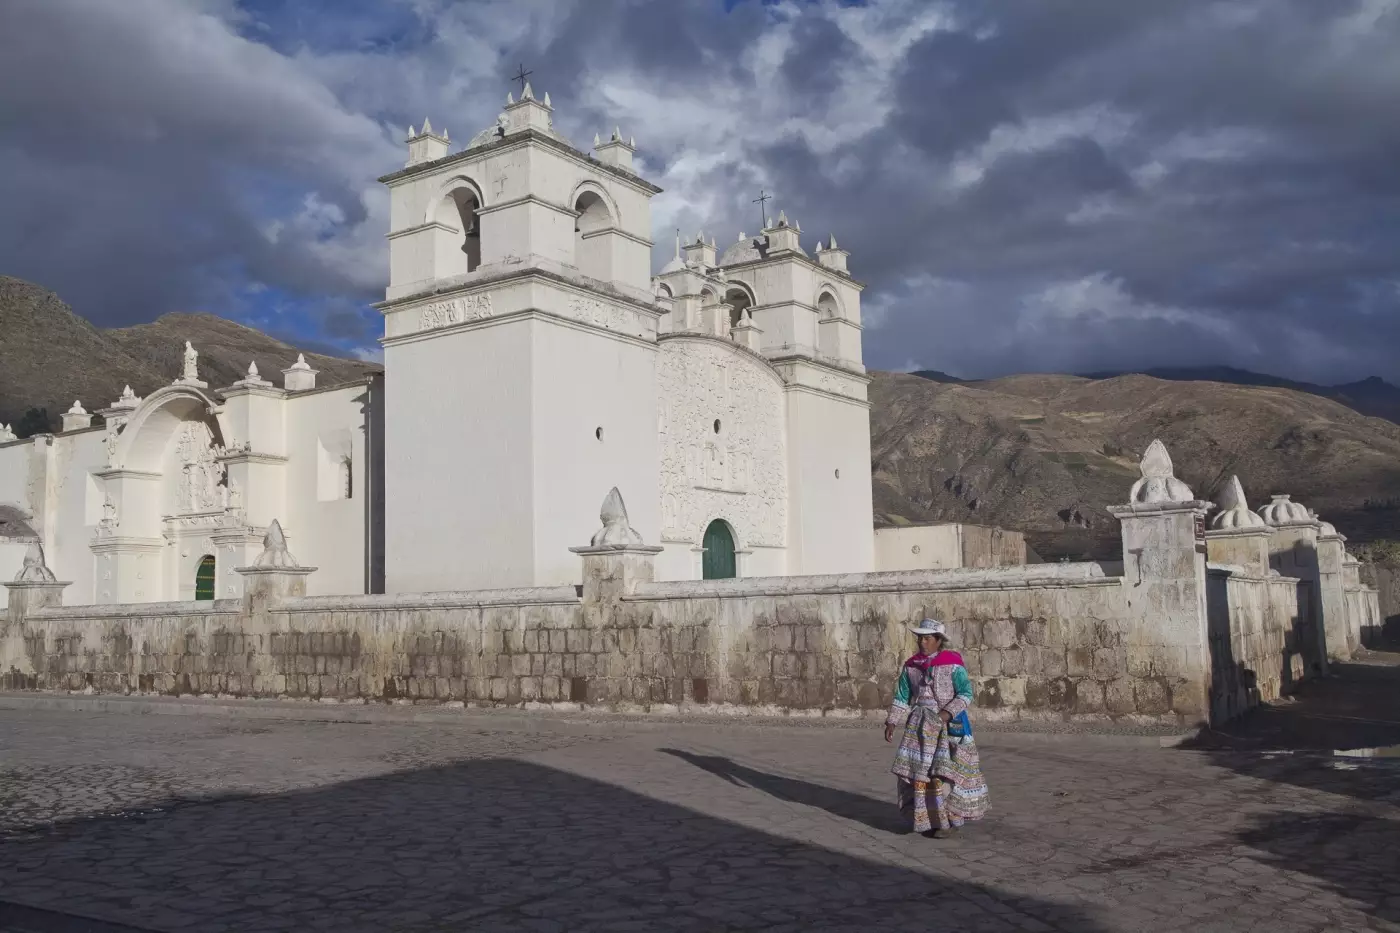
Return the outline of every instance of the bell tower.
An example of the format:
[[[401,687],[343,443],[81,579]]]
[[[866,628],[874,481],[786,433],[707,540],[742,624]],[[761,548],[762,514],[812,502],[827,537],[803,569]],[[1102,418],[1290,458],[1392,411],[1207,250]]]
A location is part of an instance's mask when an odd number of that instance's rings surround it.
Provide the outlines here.
[[[386,418],[385,508],[387,593],[576,583],[581,571],[568,548],[592,533],[598,498],[617,485],[634,505],[633,523],[648,541],[659,538],[655,381],[658,311],[650,287],[650,199],[661,190],[636,174],[631,158],[636,146],[617,131],[588,153],[575,147],[554,128],[552,101],[524,82],[518,100],[512,93],[495,121],[454,154],[445,130],[410,133],[407,166],[379,180],[390,189],[390,278],[381,310],[385,318]]]

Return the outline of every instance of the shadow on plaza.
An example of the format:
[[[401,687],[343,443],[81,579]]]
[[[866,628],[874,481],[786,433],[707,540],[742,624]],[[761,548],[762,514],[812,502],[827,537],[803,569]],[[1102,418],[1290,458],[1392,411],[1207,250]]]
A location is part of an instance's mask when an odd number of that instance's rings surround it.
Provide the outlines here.
[[[1363,801],[1400,803],[1400,656],[1391,651],[1368,654],[1365,660],[1333,664],[1329,677],[1303,683],[1289,701],[1261,707],[1202,735],[1184,747],[1205,753],[1214,766],[1286,787],[1322,791]],[[1235,834],[1235,842],[1258,851],[1269,864],[1314,877],[1341,896],[1363,902],[1366,912],[1389,922],[1400,920],[1400,821],[1359,814],[1318,814],[1300,792],[1300,807],[1254,817],[1249,826]]]
[[[895,807],[892,789],[889,801],[877,801],[867,796],[746,767],[722,756],[706,756],[671,748],[661,748],[661,752],[677,757],[736,786],[753,787],[777,799],[815,807],[839,817],[861,823],[875,829],[898,834],[907,834],[912,831]]]
[[[1206,753],[1213,764],[1252,777],[1369,800],[1393,798],[1400,787],[1400,655],[1375,653],[1368,663],[1334,663],[1330,677],[1303,684],[1291,701],[1257,708],[1233,721],[1203,734],[1184,747]]]
[[[1366,912],[1385,921],[1400,922],[1400,822],[1358,814],[1311,814],[1292,812],[1279,812],[1255,819],[1253,825],[1237,834],[1237,842],[1264,853],[1264,860],[1280,869],[1309,875],[1319,880],[1340,896],[1361,902]]]
[[[143,929],[432,930],[552,929],[572,930],[854,930],[939,923],[967,931],[1018,929],[1032,917],[1057,928],[1092,931],[1105,929],[1079,909],[907,868],[882,864],[756,830],[559,770],[514,760],[485,760],[410,771],[297,792],[203,800],[152,812],[84,818],[0,841],[0,887],[8,900],[111,920]],[[49,931],[89,929],[77,923],[44,926]]]

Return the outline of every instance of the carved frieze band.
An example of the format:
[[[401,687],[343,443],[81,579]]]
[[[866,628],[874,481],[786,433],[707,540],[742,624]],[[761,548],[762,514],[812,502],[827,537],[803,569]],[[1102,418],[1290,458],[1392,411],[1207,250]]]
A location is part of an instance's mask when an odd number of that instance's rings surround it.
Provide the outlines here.
[[[457,297],[433,302],[419,309],[419,328],[424,330],[435,329],[492,317],[493,311],[490,294],[478,294]]]
[[[575,295],[569,299],[567,306],[568,316],[577,321],[602,329],[634,337],[645,337],[649,335],[649,330],[641,316],[630,310],[595,299],[579,295]]]

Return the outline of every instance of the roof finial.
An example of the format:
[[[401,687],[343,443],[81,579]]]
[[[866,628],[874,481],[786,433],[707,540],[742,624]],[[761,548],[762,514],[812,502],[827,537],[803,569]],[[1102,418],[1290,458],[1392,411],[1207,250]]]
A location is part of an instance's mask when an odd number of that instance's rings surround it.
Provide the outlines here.
[[[594,140],[593,145],[595,149],[601,146],[601,139],[599,134],[595,132]]]
[[[621,139],[619,126],[615,126],[612,136],[612,141],[620,141]]]
[[[534,95],[533,90],[531,85],[527,80],[523,86],[521,98],[522,101],[527,100],[534,100]]]
[[[828,249],[837,249],[837,242],[833,233],[830,237],[829,242]]]
[[[508,91],[506,103],[508,107],[509,106],[513,105],[515,102],[512,91]]]
[[[253,378],[259,378],[259,372],[255,361],[250,361],[249,367],[247,373],[248,377]]]
[[[545,92],[543,100],[544,107],[552,108],[552,104],[551,102],[549,93]]]
[[[414,125],[410,125],[408,129],[408,136],[410,139],[415,138],[417,135]]]
[[[425,117],[422,131],[423,135],[432,135],[432,128],[429,119]]]
[[[632,136],[628,136],[628,147],[634,149],[636,148],[635,143],[635,138]]]

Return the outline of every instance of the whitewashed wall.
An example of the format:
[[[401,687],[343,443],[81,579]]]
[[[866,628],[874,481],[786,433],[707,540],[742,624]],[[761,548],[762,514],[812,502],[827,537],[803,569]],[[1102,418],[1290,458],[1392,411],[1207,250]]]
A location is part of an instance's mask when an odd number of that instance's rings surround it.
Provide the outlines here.
[[[961,526],[950,524],[882,528],[876,529],[874,536],[876,570],[887,571],[924,569],[952,569],[962,565]]]
[[[288,465],[286,471],[286,516],[283,523],[291,550],[303,564],[320,568],[308,580],[308,593],[312,595],[366,592],[366,499],[370,477],[365,431],[369,388],[362,383],[294,395],[286,401]],[[337,466],[341,454],[351,456],[351,498],[342,497]]]

